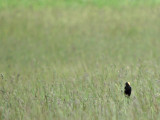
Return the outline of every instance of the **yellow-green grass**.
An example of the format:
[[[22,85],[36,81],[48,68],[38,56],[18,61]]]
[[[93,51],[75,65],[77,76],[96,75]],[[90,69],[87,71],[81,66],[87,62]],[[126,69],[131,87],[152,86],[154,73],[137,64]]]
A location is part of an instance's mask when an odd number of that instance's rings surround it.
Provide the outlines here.
[[[146,6],[132,7],[126,6],[117,8],[103,7],[101,8],[93,6],[79,7],[73,7],[69,8],[61,7],[35,9],[29,8],[3,8],[0,12],[0,58],[0,114],[2,119],[9,120],[26,119],[24,120],[37,119],[41,120],[48,119],[52,120],[59,119],[85,119],[98,119],[109,120],[113,119],[130,120],[134,120],[138,119],[145,120],[158,119],[160,116],[160,88],[160,53],[159,55],[160,47],[160,33],[159,35],[160,27],[159,16],[160,6]],[[126,81],[130,82],[133,90],[130,99],[126,98],[123,93],[124,85]]]

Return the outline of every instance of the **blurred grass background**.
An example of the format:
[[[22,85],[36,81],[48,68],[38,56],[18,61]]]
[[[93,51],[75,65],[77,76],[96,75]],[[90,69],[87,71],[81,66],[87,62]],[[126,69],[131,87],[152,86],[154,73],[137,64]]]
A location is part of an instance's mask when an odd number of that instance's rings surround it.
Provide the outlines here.
[[[119,6],[130,5],[156,5],[160,3],[160,0],[100,0],[102,1],[96,0],[36,0],[32,1],[26,0],[14,0],[10,1],[6,0],[0,0],[0,8],[13,7],[32,7],[36,8],[43,7],[53,7],[58,6],[63,7],[61,6],[65,7],[64,6],[68,7],[77,6],[75,7],[80,6],[95,6],[102,7],[107,6],[111,7],[115,6],[115,7]]]
[[[160,29],[159,14],[160,9],[159,0],[151,1],[137,0],[112,0],[108,1],[88,0],[79,0],[75,1],[71,0],[66,1],[62,0],[57,1],[45,0],[30,1],[24,0],[19,1],[15,0],[9,1],[0,0],[0,74],[0,117],[5,120],[12,119],[64,119],[118,119],[129,120],[131,119],[154,120],[160,117],[160,98],[159,93],[160,81],[160,57],[159,53],[160,49],[159,34]],[[126,81],[130,82],[133,88],[132,95],[130,99],[125,98],[122,92]]]

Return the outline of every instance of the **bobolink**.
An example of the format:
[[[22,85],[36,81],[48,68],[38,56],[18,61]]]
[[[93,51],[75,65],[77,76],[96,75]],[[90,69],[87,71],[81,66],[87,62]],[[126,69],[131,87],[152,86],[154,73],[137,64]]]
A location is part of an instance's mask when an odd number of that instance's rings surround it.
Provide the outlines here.
[[[129,82],[127,82],[125,83],[124,94],[129,97],[131,94],[132,89]]]

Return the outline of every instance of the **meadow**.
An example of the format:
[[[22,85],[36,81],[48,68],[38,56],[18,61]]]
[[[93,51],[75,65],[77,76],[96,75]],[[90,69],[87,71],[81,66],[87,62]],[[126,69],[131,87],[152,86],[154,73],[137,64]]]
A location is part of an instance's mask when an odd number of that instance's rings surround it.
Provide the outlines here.
[[[0,0],[0,119],[3,120],[90,120],[156,120],[160,119],[160,20],[160,0],[107,0],[67,0],[57,0],[53,1],[49,0],[39,0],[35,1],[23,0],[20,1],[16,0],[8,1]],[[123,93],[125,81],[130,82],[133,90],[130,98],[125,97]]]

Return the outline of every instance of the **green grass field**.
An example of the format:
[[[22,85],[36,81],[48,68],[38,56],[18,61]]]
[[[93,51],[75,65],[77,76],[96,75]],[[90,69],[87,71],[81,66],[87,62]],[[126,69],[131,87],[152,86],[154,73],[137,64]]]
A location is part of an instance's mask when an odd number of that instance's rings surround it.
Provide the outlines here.
[[[14,8],[21,7],[19,8],[30,7],[37,8],[56,7],[70,7],[90,6],[102,7],[106,6],[110,7],[113,6],[115,7],[127,5],[135,5],[133,6],[142,5],[156,5],[160,3],[160,0],[31,0],[9,0],[11,1],[5,0],[0,0],[0,8]]]
[[[78,1],[70,0],[67,1],[63,0],[56,1],[46,0],[28,1],[30,0],[14,0],[8,1],[0,0],[0,119],[5,120],[96,120],[156,120],[160,119],[160,20],[160,0],[108,0],[76,0]],[[130,82],[133,90],[130,99],[126,98],[123,93],[124,85],[126,81]]]

